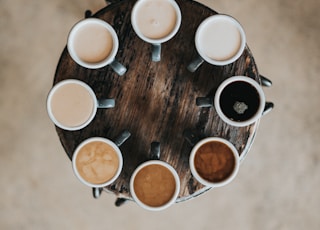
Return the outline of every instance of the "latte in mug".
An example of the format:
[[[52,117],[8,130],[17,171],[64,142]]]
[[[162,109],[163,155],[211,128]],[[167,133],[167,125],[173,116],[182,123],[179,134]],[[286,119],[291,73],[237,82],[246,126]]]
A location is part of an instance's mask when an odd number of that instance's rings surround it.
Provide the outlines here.
[[[179,177],[174,169],[168,164],[159,160],[151,160],[144,163],[137,168],[133,174],[130,181],[130,190],[134,200],[142,207],[149,210],[155,211],[162,210],[168,207],[175,202],[179,192],[180,188],[180,181]]]
[[[245,47],[246,41],[245,34],[240,24],[233,18],[229,16],[225,15],[217,14],[219,15],[214,15],[204,20],[200,25],[197,30],[195,40],[196,47],[198,52],[203,59],[208,62],[215,65],[225,65],[233,62],[240,57]]]
[[[136,26],[139,30],[143,36],[152,39],[161,39],[169,35],[175,28],[177,21],[177,14],[175,9],[170,1],[164,0],[144,0],[135,7],[137,7],[136,12]]]
[[[49,116],[54,123],[59,127],[63,129],[70,130],[78,130],[84,127],[89,124],[94,117],[97,109],[97,102],[96,97],[92,89],[88,85],[81,81],[74,79],[68,79],[60,82],[53,87],[50,91],[47,101],[47,108]]]
[[[134,30],[137,35],[143,40],[153,45],[152,56],[152,60],[156,62],[161,61],[161,44],[171,39],[178,31],[180,27],[181,23],[181,12],[179,7],[177,3],[173,0],[138,0],[135,4],[132,10],[131,17],[131,22]]]
[[[125,66],[124,66],[115,59],[115,57],[118,51],[119,45],[118,37],[115,30],[110,24],[103,20],[96,18],[87,18],[76,23],[72,28],[70,32],[68,37],[67,48],[69,53],[71,57],[75,62],[81,66],[91,69],[97,69],[109,65],[117,74],[121,75],[125,74],[127,70]]]
[[[110,184],[117,179],[122,169],[123,161],[122,155],[117,145],[113,142],[105,138],[98,137],[94,137],[86,140],[79,145],[75,151],[72,160],[73,170],[80,181],[87,185],[91,187],[102,187],[106,186]]]
[[[195,37],[195,45],[198,52],[198,55],[187,67],[189,71],[194,72],[201,66],[204,61],[205,61],[213,65],[221,66],[226,65],[232,63],[238,59],[244,51],[246,44],[246,38],[245,33],[242,27],[238,21],[232,17],[227,15],[220,14],[216,14],[207,18],[203,21],[201,23],[197,29]]]

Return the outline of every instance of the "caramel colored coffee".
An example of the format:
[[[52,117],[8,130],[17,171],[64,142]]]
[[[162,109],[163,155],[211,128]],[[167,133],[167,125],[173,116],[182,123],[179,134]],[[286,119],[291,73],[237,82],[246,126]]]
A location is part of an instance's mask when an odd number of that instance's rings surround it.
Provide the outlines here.
[[[88,121],[94,112],[95,106],[95,100],[88,90],[84,86],[74,83],[68,83],[63,85],[62,85],[56,90],[52,96],[50,105],[52,113],[55,118],[58,122],[64,126],[69,127],[76,127],[81,125]]]
[[[100,141],[94,141],[86,144],[80,149],[76,159],[76,166],[79,173],[82,178],[88,182],[94,184],[100,184],[104,183],[108,181],[114,177],[118,169],[119,165],[119,159],[117,153],[112,146],[104,142]]]
[[[159,165],[148,165],[140,170],[137,174],[134,181],[134,189],[136,194],[140,201],[149,206],[153,207],[157,207],[161,206],[165,204],[171,200],[174,194],[176,189],[176,185],[175,178],[169,170],[163,166]]]
[[[74,48],[76,53],[81,60],[85,62],[92,63],[97,63],[102,61],[107,58],[110,54],[113,48],[113,39],[111,33],[102,25],[94,23],[88,23],[82,27],[78,30],[75,36],[74,43]]]
[[[210,182],[220,182],[228,178],[234,170],[236,162],[235,163],[235,158],[232,151],[228,146],[223,143],[216,141],[212,141],[204,144],[198,149],[194,158],[195,168],[199,175],[204,179]]]
[[[169,35],[174,29],[176,24],[177,18],[176,12],[174,7],[168,1],[164,0],[148,0],[138,6],[140,7],[137,10],[137,24],[142,34],[147,37],[151,39],[160,39]]]

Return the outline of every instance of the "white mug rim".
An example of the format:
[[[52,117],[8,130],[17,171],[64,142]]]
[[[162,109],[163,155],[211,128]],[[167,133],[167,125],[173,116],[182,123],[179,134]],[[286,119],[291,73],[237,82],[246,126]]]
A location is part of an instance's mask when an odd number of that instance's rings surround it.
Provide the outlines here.
[[[219,86],[215,94],[214,101],[214,106],[216,111],[221,119],[228,124],[237,127],[242,127],[250,125],[257,121],[259,119],[260,119],[264,110],[265,104],[265,96],[261,86],[254,80],[249,77],[245,76],[233,76],[223,81]],[[228,118],[222,111],[220,104],[220,96],[225,87],[231,83],[235,82],[237,81],[241,81],[246,82],[253,86],[257,91],[259,95],[260,101],[259,107],[258,108],[256,112],[250,119],[243,121],[234,121]]]
[[[67,48],[70,55],[75,62],[81,66],[91,69],[96,69],[101,68],[107,65],[108,65],[115,60],[115,57],[118,51],[119,45],[118,37],[114,29],[110,24],[105,21],[101,19],[95,18],[87,18],[89,19],[84,19],[76,23],[71,29],[68,36],[67,43]],[[97,24],[101,25],[106,28],[111,35],[113,40],[113,47],[111,52],[108,57],[107,57],[103,60],[99,62],[93,63],[86,62],[80,59],[76,53],[76,52],[73,45],[73,41],[76,34],[81,27],[90,23],[93,24]]]
[[[106,138],[100,137],[92,137],[85,140],[79,144],[73,154],[72,159],[72,165],[73,171],[77,178],[84,184],[90,187],[101,188],[109,185],[113,183],[119,176],[122,170],[123,164],[123,159],[121,151],[117,145],[112,141]],[[82,147],[94,141],[103,142],[107,144],[113,148],[117,154],[119,161],[118,169],[117,170],[115,175],[108,181],[103,183],[97,184],[89,182],[82,178],[82,177],[79,173],[76,164],[76,159]]]
[[[148,160],[137,167],[131,177],[130,182],[130,192],[133,199],[139,206],[147,210],[154,211],[158,211],[163,210],[167,208],[173,204],[176,200],[179,194],[180,190],[180,179],[175,169],[169,164],[163,161],[159,160]],[[146,204],[141,201],[137,196],[134,190],[134,181],[136,176],[141,169],[150,165],[160,165],[164,167],[170,171],[175,179],[176,185],[175,191],[171,199],[166,203],[162,205],[157,207],[153,207]]]
[[[246,46],[246,36],[243,28],[239,22],[234,18],[228,15],[224,14],[218,14],[210,16],[209,17],[202,21],[200,25],[198,26],[195,37],[195,45],[198,52],[201,57],[207,62],[214,65],[220,66],[227,65],[234,62],[235,61],[241,56]],[[201,34],[202,31],[208,23],[212,21],[213,20],[227,20],[237,27],[241,37],[241,43],[239,49],[235,55],[228,59],[224,60],[214,60],[207,56],[201,47],[200,41],[199,41]]]
[[[192,149],[189,159],[189,163],[190,169],[192,174],[195,178],[198,181],[202,184],[208,187],[221,187],[226,185],[230,183],[236,176],[239,170],[240,163],[240,159],[238,151],[232,143],[225,139],[220,137],[208,137],[199,141]],[[196,169],[195,170],[194,159],[198,149],[203,145],[209,142],[220,142],[224,144],[229,147],[229,148],[232,152],[234,157],[235,157],[235,164],[234,169],[230,175],[225,179],[223,181],[217,182],[213,182],[206,180],[200,176]]]
[[[181,11],[179,5],[173,0],[165,0],[168,2],[172,5],[175,10],[177,18],[177,20],[174,29],[166,36],[162,38],[157,39],[153,39],[146,36],[141,32],[136,22],[136,18],[137,10],[141,4],[145,1],[153,1],[151,0],[138,0],[133,7],[132,11],[131,12],[131,23],[134,30],[137,35],[143,40],[149,43],[154,44],[160,44],[165,42],[169,40],[175,36],[179,29],[181,25],[182,16],[181,15]]]
[[[98,105],[97,99],[95,94],[91,87],[84,82],[76,79],[67,79],[59,82],[52,87],[48,95],[47,100],[47,110],[49,117],[54,124],[60,128],[65,130],[72,131],[79,130],[87,126],[94,118],[96,114]],[[58,121],[53,114],[51,106],[51,100],[53,96],[58,89],[62,87],[67,84],[76,84],[81,86],[86,89],[92,98],[94,105],[91,115],[85,122],[78,126],[67,126]]]

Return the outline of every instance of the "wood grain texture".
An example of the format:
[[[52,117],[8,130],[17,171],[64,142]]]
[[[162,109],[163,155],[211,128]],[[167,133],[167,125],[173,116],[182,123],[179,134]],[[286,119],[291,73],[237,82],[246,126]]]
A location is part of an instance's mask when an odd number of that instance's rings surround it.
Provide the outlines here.
[[[82,80],[92,87],[98,98],[116,98],[116,107],[112,109],[99,109],[94,120],[82,130],[71,132],[56,128],[57,133],[66,152],[70,159],[77,145],[87,138],[95,136],[100,136],[113,140],[124,130],[129,130],[132,135],[120,148],[123,154],[124,166],[120,177],[111,185],[104,189],[122,198],[131,199],[129,188],[130,177],[136,167],[143,162],[149,159],[151,142],[157,141],[161,143],[161,160],[168,162],[177,170],[181,181],[181,190],[177,202],[197,196],[208,189],[199,184],[191,175],[188,161],[192,146],[183,138],[183,133],[187,128],[200,137],[217,136],[225,138],[235,145],[242,157],[247,153],[254,139],[258,123],[243,128],[233,127],[226,124],[218,117],[214,108],[200,108],[196,106],[196,97],[213,96],[218,85],[225,79],[235,75],[244,75],[252,78],[260,82],[259,75],[252,55],[248,47],[235,63],[220,67],[205,63],[194,73],[189,72],[186,67],[197,54],[194,43],[195,31],[202,20],[216,12],[196,2],[188,0],[177,0],[182,12],[182,23],[180,29],[174,38],[162,45],[162,60],[158,62],[151,62],[151,45],[144,42],[135,35],[130,22],[131,10],[135,1],[121,1],[110,5],[97,12],[93,17],[101,18],[111,24],[115,29],[119,38],[119,51],[116,58],[129,69],[127,73],[121,77],[115,74],[109,66],[95,70],[90,70],[77,65],[71,58],[65,48],[58,64],[54,80],[54,84],[62,80],[72,78]]]

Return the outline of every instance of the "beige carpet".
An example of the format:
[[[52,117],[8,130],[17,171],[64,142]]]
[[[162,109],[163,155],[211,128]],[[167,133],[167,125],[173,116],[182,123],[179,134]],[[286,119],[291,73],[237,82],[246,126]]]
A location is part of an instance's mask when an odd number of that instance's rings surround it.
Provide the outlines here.
[[[238,19],[245,28],[248,44],[253,53],[260,72],[273,80],[272,88],[265,89],[267,99],[277,104],[273,111],[262,119],[258,134],[254,144],[234,182],[226,187],[212,190],[195,199],[175,205],[162,212],[146,212],[131,202],[120,208],[113,206],[115,196],[104,193],[99,200],[94,200],[89,189],[78,182],[71,169],[71,164],[63,150],[45,108],[46,96],[51,86],[56,66],[71,26],[82,18],[85,10],[90,9],[94,12],[105,5],[104,0],[57,0],[53,1],[43,0],[0,0],[0,80],[0,213],[0,229],[78,229],[212,229],[234,229],[255,230],[262,229],[315,230],[320,229],[320,124],[319,93],[320,81],[320,23],[319,16],[320,0],[276,0],[272,1],[256,0],[200,0],[205,4],[221,13],[230,14]]]

